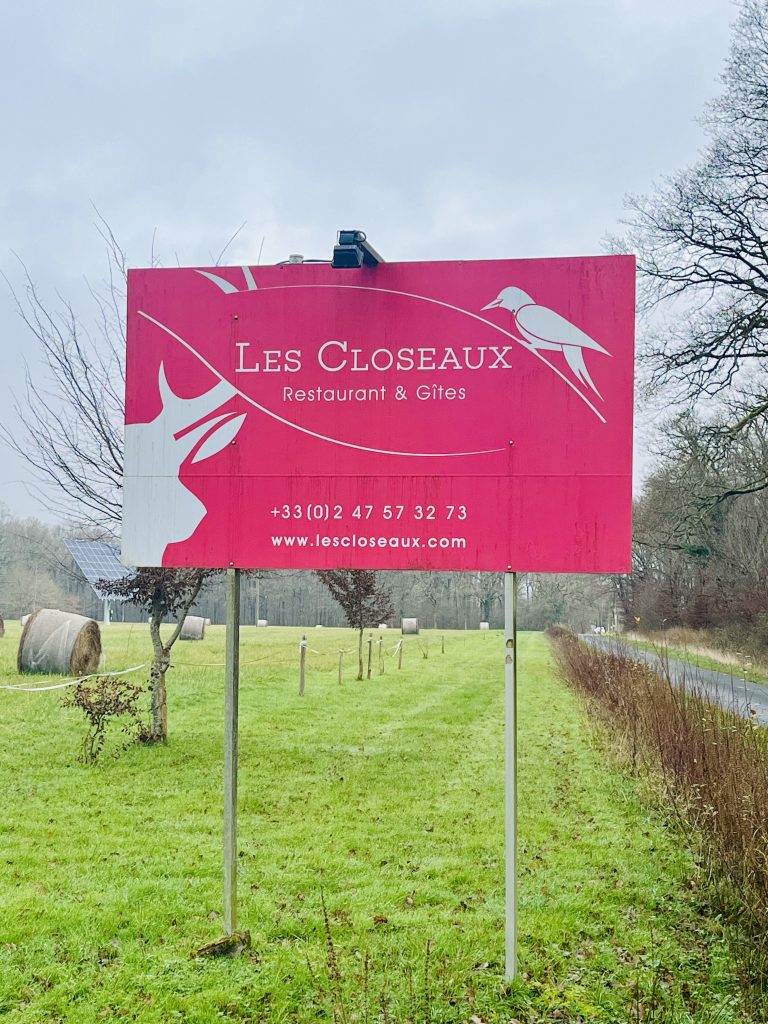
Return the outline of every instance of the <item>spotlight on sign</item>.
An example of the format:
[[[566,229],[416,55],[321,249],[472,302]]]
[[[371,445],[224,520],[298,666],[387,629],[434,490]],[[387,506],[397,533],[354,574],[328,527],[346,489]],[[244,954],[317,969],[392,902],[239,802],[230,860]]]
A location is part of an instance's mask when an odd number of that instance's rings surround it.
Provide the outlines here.
[[[357,230],[339,230],[338,235],[338,241],[333,250],[332,266],[337,269],[351,268],[358,269],[362,266],[375,266],[384,261],[380,254],[370,245],[364,232]]]

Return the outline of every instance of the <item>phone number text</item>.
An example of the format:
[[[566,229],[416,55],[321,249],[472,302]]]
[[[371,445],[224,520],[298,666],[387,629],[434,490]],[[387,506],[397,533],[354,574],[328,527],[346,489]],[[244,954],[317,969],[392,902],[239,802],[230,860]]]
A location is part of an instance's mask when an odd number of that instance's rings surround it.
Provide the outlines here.
[[[380,506],[367,504],[361,504],[346,507],[340,504],[315,503],[306,505],[300,504],[289,504],[277,505],[269,511],[269,515],[276,520],[332,521],[350,518],[363,521],[376,520],[448,521],[452,520],[465,521],[468,517],[467,505],[445,505],[419,504],[411,506],[397,504]]]

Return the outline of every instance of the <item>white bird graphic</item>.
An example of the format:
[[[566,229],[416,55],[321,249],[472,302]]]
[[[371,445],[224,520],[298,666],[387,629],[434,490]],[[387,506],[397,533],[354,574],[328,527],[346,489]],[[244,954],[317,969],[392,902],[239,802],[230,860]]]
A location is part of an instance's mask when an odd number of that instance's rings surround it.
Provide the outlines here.
[[[587,384],[601,398],[600,394],[589,374],[584,361],[583,349],[590,349],[606,355],[611,354],[593,339],[555,311],[537,304],[532,297],[518,287],[505,287],[496,298],[482,309],[503,308],[513,312],[515,326],[522,339],[536,349],[561,351],[572,371],[579,381]]]

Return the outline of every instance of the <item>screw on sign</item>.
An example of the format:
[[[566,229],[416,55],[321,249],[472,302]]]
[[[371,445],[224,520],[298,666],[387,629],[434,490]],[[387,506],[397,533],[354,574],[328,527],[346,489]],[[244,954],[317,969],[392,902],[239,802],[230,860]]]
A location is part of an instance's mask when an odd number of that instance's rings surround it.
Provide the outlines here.
[[[126,564],[228,568],[225,919],[228,930],[236,930],[237,627],[241,568],[464,570],[505,573],[506,977],[516,973],[516,571],[622,573],[631,567],[631,498],[635,260],[630,256],[396,264],[384,263],[360,231],[340,232],[332,266],[297,262],[271,267],[149,269],[129,271],[123,549]]]

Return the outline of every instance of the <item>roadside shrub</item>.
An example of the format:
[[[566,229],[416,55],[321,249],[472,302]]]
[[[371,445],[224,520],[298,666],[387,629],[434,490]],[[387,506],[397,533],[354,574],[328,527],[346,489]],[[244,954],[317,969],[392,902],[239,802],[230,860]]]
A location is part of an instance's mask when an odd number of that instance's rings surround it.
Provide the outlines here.
[[[753,713],[743,718],[712,703],[686,681],[676,687],[669,678],[642,662],[583,643],[571,633],[549,633],[564,678],[586,698],[593,711],[608,725],[636,767],[641,764],[660,776],[675,814],[714,882],[726,884],[718,889],[746,942],[739,951],[745,966],[745,978],[756,991],[765,991],[768,974],[768,732],[756,724]]]
[[[551,641],[560,640],[574,635],[570,629],[560,624],[555,624],[548,627],[545,632]]]
[[[86,717],[88,728],[83,743],[81,759],[86,763],[95,763],[105,748],[107,728],[112,721],[119,718],[123,720],[123,733],[139,735],[139,711],[138,702],[141,692],[141,688],[115,676],[104,676],[88,682],[82,682],[73,687],[63,699],[64,706],[80,709]]]

